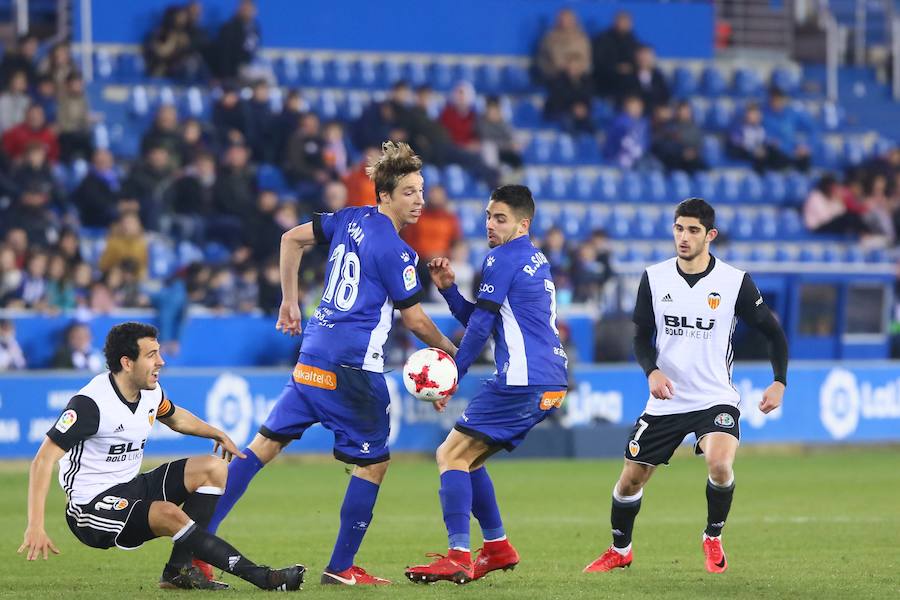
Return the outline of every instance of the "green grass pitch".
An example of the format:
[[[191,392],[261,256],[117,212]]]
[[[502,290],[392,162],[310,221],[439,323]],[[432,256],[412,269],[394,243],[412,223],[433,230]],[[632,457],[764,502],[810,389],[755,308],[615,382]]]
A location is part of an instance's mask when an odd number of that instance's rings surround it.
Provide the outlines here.
[[[442,583],[430,586],[413,585],[403,577],[403,566],[425,561],[424,552],[444,551],[446,540],[437,497],[437,476],[433,461],[403,456],[394,460],[382,489],[372,525],[356,562],[396,585],[379,589],[321,587],[317,580],[330,555],[347,476],[341,464],[320,460],[280,459],[261,472],[219,532],[255,561],[280,567],[297,561],[309,567],[301,597],[334,598],[351,595],[369,598],[629,598],[900,598],[900,453],[895,447],[858,450],[762,453],[746,452],[737,458],[735,502],[723,537],[731,568],[722,576],[705,573],[699,538],[705,521],[704,462],[681,451],[670,467],[658,471],[647,488],[635,531],[635,562],[632,568],[605,574],[582,575],[581,569],[609,545],[609,497],[621,461],[497,461],[490,465],[507,531],[523,558],[516,571],[496,573],[464,587]],[[154,540],[135,552],[93,550],[77,543],[63,520],[63,496],[55,482],[48,503],[47,529],[63,554],[30,564],[15,554],[26,523],[26,463],[0,463],[0,529],[4,556],[0,564],[0,597],[27,599],[167,598],[209,593],[159,591],[155,585],[170,547],[168,540]],[[264,594],[243,581],[225,575],[235,590],[221,593],[225,599]],[[480,531],[473,520],[473,546],[478,547]]]

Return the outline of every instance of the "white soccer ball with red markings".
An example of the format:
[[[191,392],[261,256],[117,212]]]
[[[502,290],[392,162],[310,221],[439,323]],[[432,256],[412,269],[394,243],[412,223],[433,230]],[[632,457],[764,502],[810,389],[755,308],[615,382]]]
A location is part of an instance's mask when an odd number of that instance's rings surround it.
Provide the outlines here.
[[[449,396],[455,392],[458,376],[456,364],[452,357],[443,350],[435,348],[426,348],[417,351],[408,357],[403,369],[403,382],[408,392],[416,398],[423,401],[433,402]]]

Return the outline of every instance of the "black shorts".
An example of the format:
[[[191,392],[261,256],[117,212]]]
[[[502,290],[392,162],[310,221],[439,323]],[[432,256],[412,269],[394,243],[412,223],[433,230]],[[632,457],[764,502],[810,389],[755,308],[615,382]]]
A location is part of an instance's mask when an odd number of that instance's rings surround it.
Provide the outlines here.
[[[184,483],[184,472],[187,459],[181,459],[160,466],[146,473],[140,474],[129,482],[115,485],[101,493],[88,503],[80,505],[68,503],[66,507],[66,520],[73,533],[82,543],[95,548],[106,549],[114,546],[124,549],[133,549],[158,536],[151,531],[149,524],[149,512],[151,503],[155,501],[168,501],[178,505],[182,505],[189,495]]]
[[[655,466],[661,464],[666,464],[686,436],[693,433],[696,438],[694,449],[696,454],[703,453],[698,443],[702,437],[713,432],[723,432],[740,439],[739,417],[741,413],[736,406],[722,404],[704,410],[668,415],[652,415],[642,414],[631,431],[624,455],[627,460]]]

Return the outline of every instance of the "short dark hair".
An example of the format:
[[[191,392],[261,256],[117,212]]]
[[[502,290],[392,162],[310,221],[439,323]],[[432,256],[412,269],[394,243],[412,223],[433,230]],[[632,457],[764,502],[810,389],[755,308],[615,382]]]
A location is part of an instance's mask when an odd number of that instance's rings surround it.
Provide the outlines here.
[[[514,184],[510,184],[501,186],[495,189],[490,196],[490,200],[503,202],[515,211],[519,217],[533,220],[535,212],[535,203],[531,191],[527,186]]]
[[[121,357],[125,356],[132,360],[137,360],[139,353],[139,340],[143,338],[158,339],[158,331],[154,326],[137,322],[125,322],[112,327],[108,333],[105,341],[104,350],[107,366],[112,373],[117,373],[122,370]]]
[[[708,231],[715,228],[715,211],[711,205],[702,198],[693,197],[684,200],[676,207],[673,221],[680,217],[692,217],[697,218],[700,222]]]

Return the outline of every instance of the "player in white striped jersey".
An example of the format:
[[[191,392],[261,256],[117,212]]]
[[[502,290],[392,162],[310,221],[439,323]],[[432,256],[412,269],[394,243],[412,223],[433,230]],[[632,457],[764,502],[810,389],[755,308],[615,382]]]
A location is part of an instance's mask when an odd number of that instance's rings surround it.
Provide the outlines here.
[[[54,463],[60,462],[59,481],[67,496],[66,519],[71,530],[82,543],[92,547],[132,549],[155,537],[170,536],[175,544],[160,581],[160,588],[228,589],[226,584],[209,580],[191,563],[194,556],[246,580],[263,589],[299,590],[305,568],[299,565],[277,570],[255,564],[226,542],[206,532],[206,526],[225,487],[227,475],[226,460],[242,455],[228,436],[182,408],[176,407],[165,395],[159,383],[159,371],[165,363],[160,354],[155,327],[133,322],[114,326],[108,334],[104,350],[109,371],[96,376],[73,397],[47,435],[31,464],[28,499],[28,524],[19,553],[25,552],[28,560],[60,552],[45,531],[45,505]],[[169,462],[147,473],[140,473],[144,447],[155,419],[181,433],[212,439],[223,456],[207,455]]]
[[[714,209],[702,199],[690,198],[676,208],[673,230],[678,256],[647,268],[640,285],[634,315],[636,327],[634,354],[648,378],[650,397],[643,415],[636,422],[626,448],[624,469],[613,491],[611,517],[613,545],[583,571],[602,572],[632,564],[631,535],[645,485],[658,465],[666,464],[687,434],[696,436],[695,453],[705,455],[708,471],[706,490],[708,513],[702,544],[707,572],[720,573],[728,568],[720,537],[732,502],[734,490],[733,462],[739,442],[740,395],[732,383],[732,337],[737,316],[766,336],[775,380],[764,392],[758,409],[767,414],[781,405],[786,383],[787,344],[783,331],[748,274],[713,257],[708,248],[717,235]]]

